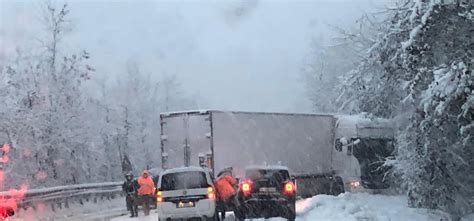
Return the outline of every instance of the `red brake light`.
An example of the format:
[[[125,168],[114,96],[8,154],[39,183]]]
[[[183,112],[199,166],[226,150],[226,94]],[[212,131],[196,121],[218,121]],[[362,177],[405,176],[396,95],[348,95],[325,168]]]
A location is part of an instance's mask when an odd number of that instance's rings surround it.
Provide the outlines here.
[[[252,185],[253,185],[252,181],[248,179],[244,179],[241,184],[241,190],[244,194],[245,195],[249,195],[251,193],[252,189]]]
[[[291,194],[295,192],[296,190],[296,188],[293,182],[292,181],[288,181],[290,182],[285,183],[284,188],[284,192],[287,193],[291,193]]]
[[[250,184],[248,183],[243,183],[242,186],[242,190],[245,192],[249,192],[250,190]]]

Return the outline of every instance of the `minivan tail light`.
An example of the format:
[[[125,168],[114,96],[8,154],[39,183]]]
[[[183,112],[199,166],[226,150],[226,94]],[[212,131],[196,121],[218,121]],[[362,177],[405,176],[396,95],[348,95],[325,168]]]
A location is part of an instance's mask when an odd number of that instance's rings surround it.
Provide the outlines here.
[[[216,198],[215,192],[213,187],[209,186],[211,187],[208,187],[207,192],[207,198],[213,200]]]
[[[160,191],[158,191],[156,196],[157,198],[156,199],[158,203],[164,202],[163,201],[162,192]]]

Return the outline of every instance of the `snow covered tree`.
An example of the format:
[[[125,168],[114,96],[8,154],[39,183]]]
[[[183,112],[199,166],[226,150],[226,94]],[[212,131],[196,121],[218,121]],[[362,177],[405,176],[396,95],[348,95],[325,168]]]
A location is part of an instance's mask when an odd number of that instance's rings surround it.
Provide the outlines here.
[[[474,196],[472,189],[474,185],[472,173],[474,169],[473,160],[473,109],[472,102],[474,82],[473,77],[473,40],[472,36],[473,18],[473,3],[469,1],[402,0],[396,8],[392,9],[383,32],[379,36],[359,67],[346,75],[343,85],[345,94],[346,107],[356,112],[368,112],[376,116],[393,117],[399,120],[399,132],[396,161],[391,162],[395,169],[394,173],[402,178],[403,186],[407,189],[411,206],[445,210],[456,217],[473,210],[468,200]]]
[[[47,52],[44,63],[45,85],[47,89],[44,94],[45,102],[48,111],[45,117],[46,123],[41,137],[42,145],[46,153],[45,164],[47,165],[45,169],[48,173],[49,177],[68,183],[75,183],[87,181],[86,174],[88,165],[83,159],[88,156],[88,147],[86,141],[89,139],[80,135],[86,134],[85,128],[82,125],[84,109],[81,87],[82,82],[89,79],[91,73],[95,70],[86,63],[90,56],[87,52],[84,51],[77,54],[67,55],[62,54],[58,47],[64,35],[70,28],[67,18],[69,11],[65,3],[59,10],[48,2],[44,20],[46,27],[46,34],[49,38],[45,41],[45,45]]]
[[[134,165],[134,172],[137,173],[144,169],[151,167],[159,167],[161,158],[159,148],[160,143],[159,136],[160,127],[159,116],[160,112],[187,109],[191,109],[195,107],[195,102],[189,99],[182,91],[179,82],[175,76],[165,76],[161,78],[155,78],[150,74],[144,73],[137,61],[131,60],[126,65],[124,76],[118,79],[117,85],[111,87],[109,93],[115,102],[110,105],[111,108],[117,110],[114,119],[120,148],[123,155],[127,154],[131,163]]]
[[[341,28],[335,27],[334,28],[338,36],[326,41],[322,35],[313,39],[311,52],[306,58],[305,66],[303,68],[303,72],[307,90],[307,95],[312,103],[313,111],[320,112],[330,112],[345,111],[350,109],[344,106],[347,104],[341,104],[342,98],[347,94],[339,92],[347,89],[340,86],[340,78],[356,67],[366,54],[368,49],[374,44],[374,38],[380,28],[380,22],[373,15],[365,14],[356,21],[357,27],[347,30]]]
[[[65,4],[59,11],[51,4],[47,2],[44,16],[45,34],[43,44],[45,51],[35,52],[27,56],[18,55],[18,59],[14,63],[5,66],[2,72],[3,83],[2,87],[9,92],[2,95],[5,106],[6,119],[2,120],[3,126],[10,136],[14,155],[12,162],[11,170],[18,174],[28,174],[32,179],[28,182],[33,185],[42,185],[65,184],[83,182],[88,179],[88,162],[82,160],[89,156],[87,142],[86,131],[82,124],[85,118],[81,83],[89,78],[90,74],[95,70],[86,64],[90,54],[86,52],[68,55],[61,53],[59,46],[64,33],[69,29],[67,18],[69,12]],[[19,182],[25,178],[16,180],[12,182]],[[34,54],[41,53],[41,57]]]
[[[305,82],[307,89],[307,95],[311,101],[313,110],[317,112],[333,112],[337,109],[334,100],[336,100],[337,94],[335,86],[338,81],[336,78],[349,69],[341,71],[337,69],[348,65],[335,65],[335,63],[339,63],[342,59],[337,59],[332,52],[334,52],[333,48],[326,47],[323,38],[321,37],[313,39],[312,50],[311,54],[307,59],[309,60],[303,69]],[[352,64],[352,62],[342,63],[345,64]]]

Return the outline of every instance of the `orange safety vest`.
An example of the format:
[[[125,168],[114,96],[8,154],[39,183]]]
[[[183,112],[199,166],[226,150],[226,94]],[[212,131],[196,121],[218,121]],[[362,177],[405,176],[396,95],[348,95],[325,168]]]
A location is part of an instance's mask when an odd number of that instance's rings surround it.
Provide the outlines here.
[[[237,184],[237,180],[233,177],[229,175],[225,175],[225,176],[218,177],[216,181],[215,180],[215,185],[219,198],[223,201],[227,201],[233,196],[237,193],[233,186]]]
[[[153,195],[155,191],[154,183],[151,177],[144,178],[143,176],[142,176],[138,178],[138,182],[139,186],[138,193],[140,195]]]

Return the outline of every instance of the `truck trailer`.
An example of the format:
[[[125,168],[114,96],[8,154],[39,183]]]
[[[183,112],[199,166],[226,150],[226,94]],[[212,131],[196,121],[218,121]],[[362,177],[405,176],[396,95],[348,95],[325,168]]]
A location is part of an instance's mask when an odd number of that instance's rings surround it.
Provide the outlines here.
[[[366,165],[374,165],[370,161],[374,160],[379,161],[386,156],[362,154],[364,150],[358,149],[358,145],[362,144],[366,145],[371,138],[389,140],[394,137],[392,130],[386,124],[382,127],[377,127],[373,120],[368,120],[361,117],[352,117],[327,114],[276,113],[228,111],[206,110],[166,113],[160,114],[161,126],[161,152],[163,169],[185,166],[204,166],[216,173],[227,167],[233,167],[237,177],[242,176],[246,167],[254,165],[283,165],[289,167],[297,183],[298,196],[306,197],[322,193],[337,195],[345,190],[360,189],[366,184],[373,184],[379,182],[361,180],[361,178],[381,178],[370,175],[374,168]],[[364,157],[368,156],[372,159],[356,159],[359,155]],[[367,171],[361,170],[361,165],[366,167]],[[392,151],[381,151],[385,155]],[[363,128],[373,128],[373,132]],[[383,128],[383,132],[375,128]]]

